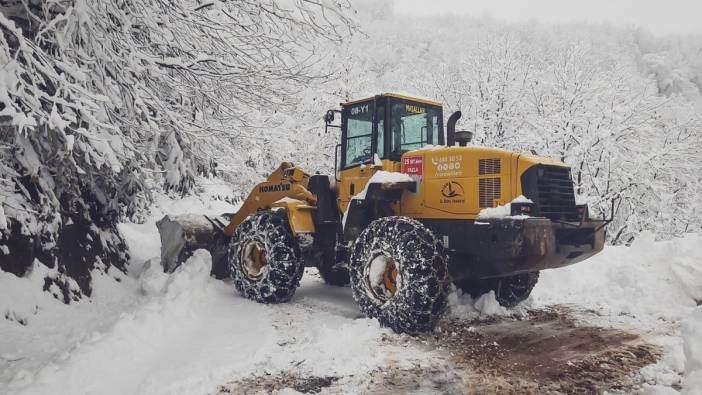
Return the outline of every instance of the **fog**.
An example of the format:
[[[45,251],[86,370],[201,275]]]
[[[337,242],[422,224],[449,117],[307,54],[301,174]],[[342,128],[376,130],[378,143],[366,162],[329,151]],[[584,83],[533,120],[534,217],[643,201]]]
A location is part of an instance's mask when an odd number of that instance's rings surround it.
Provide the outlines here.
[[[540,0],[523,1],[519,0],[436,0],[429,2],[421,0],[404,0],[394,2],[396,12],[417,15],[424,15],[454,13],[465,14],[477,17],[488,16],[498,19],[516,22],[534,20],[545,23],[567,23],[577,21],[583,21],[593,23],[609,23],[619,26],[631,26],[642,27],[658,35],[683,34],[702,34],[702,24],[699,19],[702,14],[702,2],[695,0],[671,0],[665,1],[647,0],[643,1],[631,0],[600,0],[578,1]]]

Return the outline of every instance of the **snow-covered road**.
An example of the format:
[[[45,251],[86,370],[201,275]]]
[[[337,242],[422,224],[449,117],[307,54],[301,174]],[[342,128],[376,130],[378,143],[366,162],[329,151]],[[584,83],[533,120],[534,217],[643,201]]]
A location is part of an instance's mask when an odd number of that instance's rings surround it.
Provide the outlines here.
[[[358,310],[348,303],[348,291],[337,288],[338,300],[346,300],[338,305],[334,304],[334,292],[325,295],[319,291],[320,283],[314,282],[301,291],[293,304],[286,306],[263,306],[233,295],[231,284],[210,279],[210,255],[201,249],[176,273],[170,276],[161,273],[158,266],[146,270],[141,278],[141,290],[150,293],[135,309],[122,313],[114,325],[72,350],[65,362],[41,368],[30,386],[21,389],[20,393],[49,393],[58,388],[71,394],[87,393],[101,394],[209,393],[220,383],[264,370],[273,371],[284,370],[294,366],[297,370],[319,375],[335,373],[347,374],[372,368],[380,364],[370,345],[383,332],[373,320],[358,318]],[[316,306],[314,301],[318,299],[324,303]]]
[[[689,393],[702,392],[702,312],[697,305],[702,299],[702,236],[657,243],[645,234],[631,247],[608,248],[590,261],[562,269],[544,272],[531,298],[513,311],[504,311],[488,295],[476,301],[454,293],[451,297],[452,312],[435,333],[417,337],[397,335],[362,316],[352,299],[350,289],[324,286],[313,268],[308,270],[292,302],[279,305],[260,305],[237,296],[231,283],[209,278],[210,255],[202,250],[173,275],[163,274],[154,258],[160,251],[154,220],[164,212],[204,211],[210,213],[230,211],[232,207],[220,200],[203,201],[193,198],[175,202],[163,198],[154,209],[154,218],[146,224],[126,224],[122,227],[134,259],[127,276],[115,271],[95,279],[93,297],[67,307],[40,290],[43,268],[38,266],[31,277],[22,279],[0,272],[0,286],[9,298],[0,303],[6,318],[0,321],[0,393],[17,394],[188,394],[292,391],[288,386],[303,392],[454,392],[491,388],[524,390],[547,384],[556,391],[584,387],[600,390],[613,385],[628,391],[638,388],[659,393],[682,390]],[[537,345],[551,362],[544,369],[532,367],[530,343]],[[569,370],[576,371],[570,379],[552,380],[554,372],[566,378]],[[598,365],[626,364],[603,372]],[[480,386],[487,381],[499,387]]]
[[[220,385],[249,375],[291,369],[311,375],[347,375],[370,370],[382,365],[384,356],[375,350],[380,338],[391,333],[372,320],[364,318],[352,300],[349,288],[326,287],[313,269],[306,275],[293,301],[285,305],[261,305],[237,296],[231,283],[215,280],[209,276],[211,261],[208,252],[200,251],[173,275],[164,274],[154,257],[158,256],[160,245],[154,221],[165,212],[198,211],[211,214],[232,211],[233,207],[220,200],[202,201],[196,198],[174,201],[162,198],[153,210],[153,218],[145,224],[123,224],[121,229],[129,245],[133,260],[127,276],[111,271],[108,276],[96,276],[92,298],[66,306],[40,290],[47,269],[38,265],[32,275],[21,279],[0,271],[0,285],[10,296],[0,307],[18,319],[0,321],[0,393],[40,394],[58,391],[65,394],[186,393],[210,393]],[[420,359],[425,352],[414,352]]]

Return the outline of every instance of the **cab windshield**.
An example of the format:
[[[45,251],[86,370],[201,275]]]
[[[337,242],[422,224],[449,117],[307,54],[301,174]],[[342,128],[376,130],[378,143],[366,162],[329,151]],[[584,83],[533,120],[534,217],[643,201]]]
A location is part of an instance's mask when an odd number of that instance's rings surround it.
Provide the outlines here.
[[[392,104],[390,114],[391,152],[395,155],[399,156],[408,151],[415,150],[430,145],[441,145],[440,138],[442,131],[440,108],[429,106],[424,104],[416,103],[403,102]]]

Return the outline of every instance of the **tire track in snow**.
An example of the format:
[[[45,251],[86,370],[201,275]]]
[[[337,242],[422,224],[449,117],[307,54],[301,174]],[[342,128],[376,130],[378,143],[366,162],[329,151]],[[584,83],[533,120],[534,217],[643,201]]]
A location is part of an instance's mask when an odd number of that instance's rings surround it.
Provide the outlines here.
[[[406,365],[405,361],[427,359],[427,354],[420,350],[409,349],[401,345],[383,341],[392,334],[389,329],[381,328],[377,321],[363,317],[354,302],[348,287],[334,287],[323,284],[313,268],[308,270],[294,298],[288,303],[261,307],[270,308],[276,335],[278,349],[269,355],[266,362],[259,364],[255,374],[233,379],[219,387],[220,393],[241,394],[273,391],[288,387],[307,392],[314,392],[319,390],[345,392],[352,388],[366,387],[373,373],[389,365],[396,364]]]
[[[383,333],[374,352],[383,356],[374,368],[344,373],[340,371],[312,371],[295,367],[280,371],[268,371],[262,375],[253,375],[220,387],[220,393],[238,394],[257,393],[272,393],[287,388],[306,393],[356,393],[371,394],[404,393],[420,394],[431,393],[596,393],[608,391],[633,391],[642,384],[642,379],[635,374],[643,367],[654,363],[661,355],[661,349],[648,343],[636,334],[620,330],[576,324],[577,313],[557,306],[550,309],[532,310],[524,317],[496,317],[473,320],[450,318],[441,321],[437,331],[422,335],[412,336]],[[297,353],[298,349],[286,344],[286,352]],[[417,358],[419,352],[424,352],[425,358]]]

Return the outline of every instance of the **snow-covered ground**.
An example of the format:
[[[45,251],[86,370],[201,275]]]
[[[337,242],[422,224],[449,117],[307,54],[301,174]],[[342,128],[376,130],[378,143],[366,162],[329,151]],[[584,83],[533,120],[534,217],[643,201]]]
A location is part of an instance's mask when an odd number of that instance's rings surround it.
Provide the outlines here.
[[[653,343],[662,346],[665,352],[658,364],[646,368],[641,372],[651,385],[669,387],[679,385],[680,373],[684,372],[683,385],[687,393],[702,394],[702,321],[702,237],[694,236],[655,243],[653,234],[642,234],[631,247],[608,247],[600,254],[585,262],[557,270],[543,272],[539,283],[532,294],[531,302],[537,307],[552,304],[572,304],[592,311],[594,315],[588,317],[590,322],[626,328],[645,334]],[[681,325],[686,328],[681,334]]]
[[[210,278],[210,254],[199,250],[188,263],[171,275],[163,274],[157,260],[160,244],[154,221],[166,213],[200,212],[213,214],[231,211],[235,208],[223,200],[230,193],[225,185],[210,181],[203,196],[215,197],[172,200],[161,196],[154,206],[152,219],[144,224],[121,224],[133,257],[127,276],[117,272],[95,277],[93,297],[67,306],[40,290],[45,269],[38,265],[27,279],[0,272],[0,288],[4,289],[0,307],[5,319],[0,320],[0,394],[130,394],[211,393],[234,388],[248,378],[291,373],[299,377],[334,377],[334,387],[362,393],[379,369],[391,367],[410,370],[431,365],[438,357],[437,350],[406,341],[410,337],[396,335],[361,314],[352,299],[350,289],[325,286],[312,268],[308,270],[292,302],[280,305],[260,305],[238,296],[231,283]],[[632,247],[609,247],[591,260],[567,268],[544,272],[531,298],[516,310],[516,314],[555,305],[566,305],[574,311],[575,317],[582,324],[621,328],[641,334],[646,341],[662,347],[664,353],[656,364],[641,369],[642,391],[649,393],[682,392],[702,394],[702,291],[702,236],[655,243],[652,235],[642,235]],[[475,300],[454,293],[451,297],[452,318],[473,319],[490,314],[503,315],[514,314],[496,305],[491,294]]]
[[[173,275],[164,274],[157,260],[149,260],[160,254],[160,242],[154,222],[166,213],[196,212],[214,214],[233,211],[235,207],[222,200],[229,195],[226,185],[215,183],[207,186],[207,195],[219,197],[215,199],[188,198],[175,201],[161,196],[154,206],[151,220],[143,224],[123,224],[120,229],[126,237],[133,259],[127,276],[110,272],[119,282],[107,276],[96,276],[94,296],[67,307],[40,289],[45,269],[39,265],[31,276],[22,279],[0,271],[0,287],[6,297],[1,305],[3,313],[22,318],[25,325],[7,319],[0,322],[0,393],[41,394],[54,392],[58,389],[67,394],[104,394],[211,393],[221,384],[254,373],[281,371],[293,367],[298,371],[315,375],[337,374],[348,375],[371,370],[383,364],[383,356],[374,351],[381,336],[391,334],[374,320],[364,318],[352,300],[350,288],[325,287],[314,271],[306,275],[292,303],[284,305],[261,305],[236,295],[232,284],[209,278],[211,259],[206,251],[199,251]],[[423,358],[423,352],[416,351],[417,359]]]

